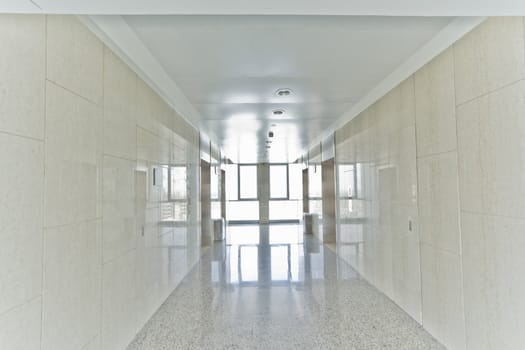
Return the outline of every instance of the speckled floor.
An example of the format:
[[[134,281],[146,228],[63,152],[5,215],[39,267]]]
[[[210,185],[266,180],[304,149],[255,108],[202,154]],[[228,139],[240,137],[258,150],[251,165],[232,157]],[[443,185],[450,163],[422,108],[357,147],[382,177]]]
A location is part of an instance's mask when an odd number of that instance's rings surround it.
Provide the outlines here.
[[[218,243],[204,254],[201,261],[171,295],[129,345],[128,349],[349,349],[363,350],[370,349],[444,349],[441,345],[390,300],[361,278],[344,262],[310,235],[303,236],[299,225],[273,225],[269,226],[232,226],[228,228],[228,237],[226,243]]]

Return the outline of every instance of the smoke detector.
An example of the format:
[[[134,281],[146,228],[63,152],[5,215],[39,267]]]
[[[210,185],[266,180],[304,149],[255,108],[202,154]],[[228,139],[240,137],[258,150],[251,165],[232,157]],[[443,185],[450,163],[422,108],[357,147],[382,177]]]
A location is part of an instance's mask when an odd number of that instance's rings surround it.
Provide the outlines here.
[[[276,91],[276,95],[282,97],[290,96],[292,93],[291,89],[285,88],[281,88]]]

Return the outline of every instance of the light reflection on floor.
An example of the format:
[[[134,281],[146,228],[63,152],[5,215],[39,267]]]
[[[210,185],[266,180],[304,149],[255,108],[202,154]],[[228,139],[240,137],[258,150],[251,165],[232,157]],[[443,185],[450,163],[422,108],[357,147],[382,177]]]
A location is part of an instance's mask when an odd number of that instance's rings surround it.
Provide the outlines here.
[[[301,225],[239,225],[227,227],[227,241],[215,243],[140,332],[128,349],[324,349],[353,349],[357,350],[378,349],[444,349],[412,319],[378,290],[365,281],[345,262],[311,235],[303,235]]]
[[[303,235],[302,226],[295,224],[276,224],[272,225],[242,225],[228,226],[226,234],[226,244],[224,251],[226,264],[225,275],[225,282],[230,284],[249,285],[255,282],[260,285],[302,282],[307,278],[319,279],[324,277],[324,267],[323,250],[320,243],[315,238]],[[357,277],[354,273],[352,277]]]

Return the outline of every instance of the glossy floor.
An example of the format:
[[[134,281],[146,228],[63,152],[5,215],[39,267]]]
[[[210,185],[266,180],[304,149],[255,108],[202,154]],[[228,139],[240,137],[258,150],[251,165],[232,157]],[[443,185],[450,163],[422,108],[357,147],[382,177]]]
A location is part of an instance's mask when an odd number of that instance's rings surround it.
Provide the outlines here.
[[[135,338],[128,349],[357,349],[444,349],[411,318],[381,293],[365,281],[348,265],[310,235],[303,235],[299,225],[271,225],[267,226],[229,226],[226,243],[216,243],[206,254]]]

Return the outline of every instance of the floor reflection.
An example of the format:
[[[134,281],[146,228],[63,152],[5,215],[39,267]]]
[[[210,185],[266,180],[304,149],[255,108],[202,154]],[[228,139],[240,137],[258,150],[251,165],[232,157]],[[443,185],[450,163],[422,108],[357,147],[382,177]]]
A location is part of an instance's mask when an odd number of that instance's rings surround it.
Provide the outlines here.
[[[236,225],[227,227],[225,244],[216,243],[212,250],[212,270],[217,270],[211,275],[212,282],[244,286],[260,286],[281,285],[302,283],[312,279],[323,279],[329,277],[330,272],[339,273],[339,278],[356,278],[357,274],[351,269],[340,266],[334,272],[325,266],[325,247],[313,236],[303,234],[301,226],[296,224],[274,224],[272,225]]]
[[[357,349],[361,350],[392,349],[444,349],[412,319],[385,296],[365,281],[344,261],[310,235],[303,235],[301,225],[242,226],[227,227],[227,241],[217,242],[204,255],[194,269],[190,272],[129,346],[129,350],[184,349],[324,349]]]

